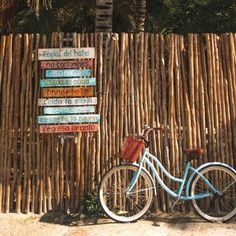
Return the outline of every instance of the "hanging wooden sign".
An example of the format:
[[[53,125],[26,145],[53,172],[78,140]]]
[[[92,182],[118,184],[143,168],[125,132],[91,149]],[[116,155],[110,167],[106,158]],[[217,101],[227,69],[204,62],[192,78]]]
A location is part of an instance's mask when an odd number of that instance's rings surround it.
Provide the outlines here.
[[[73,88],[46,88],[42,89],[42,96],[45,97],[88,97],[93,96],[94,92],[94,87],[75,87]]]
[[[72,79],[50,79],[40,80],[40,87],[65,87],[82,86],[95,86],[96,84],[96,78],[74,78]]]
[[[94,114],[90,115],[85,114],[87,115],[62,115],[42,116],[38,116],[38,123],[41,124],[64,124],[69,123],[67,124],[74,123],[99,123],[100,121],[100,115],[98,114]]]
[[[73,124],[71,125],[40,125],[39,128],[39,132],[42,133],[60,133],[77,132],[94,132],[99,131],[99,125],[97,124]]]
[[[51,98],[47,99],[43,98],[38,99],[38,106],[73,106],[90,105],[96,105],[97,103],[97,97],[90,97],[88,98]]]
[[[41,69],[68,69],[85,68],[89,68],[93,66],[93,60],[91,59],[87,60],[79,60],[61,61],[41,61]]]
[[[95,58],[95,48],[45,48],[43,49],[38,49],[38,60],[43,60],[43,61],[47,60],[51,60],[70,59],[90,59]]]
[[[77,107],[45,107],[43,110],[45,115],[46,114],[72,114],[87,113],[91,113],[95,112],[95,107],[93,106],[79,106]]]
[[[51,78],[57,78],[74,77],[87,77],[91,76],[91,70],[89,69],[65,69],[61,70],[46,70],[45,75],[46,78],[50,77]]]

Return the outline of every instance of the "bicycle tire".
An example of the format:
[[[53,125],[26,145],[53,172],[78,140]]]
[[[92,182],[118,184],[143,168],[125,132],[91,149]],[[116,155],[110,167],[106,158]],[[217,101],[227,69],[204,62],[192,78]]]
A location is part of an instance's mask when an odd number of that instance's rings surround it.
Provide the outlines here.
[[[147,173],[142,170],[135,185],[131,191],[130,194],[126,194],[125,192],[135,171],[139,170],[136,166],[130,165],[120,165],[115,167],[114,167],[106,173],[101,182],[99,190],[99,196],[102,207],[107,215],[114,220],[120,222],[132,222],[137,220],[144,215],[149,208],[152,202],[153,194],[153,185],[151,180]]]
[[[205,219],[209,221],[216,222],[225,222],[233,218],[236,214],[236,174],[230,169],[226,167],[218,165],[212,165],[205,168],[200,171],[201,176],[199,174],[193,179],[190,191],[191,191],[191,196],[201,193],[212,192],[210,189],[202,179],[201,175],[205,176],[208,180],[221,194],[215,194],[210,197],[199,199],[193,199],[192,202],[193,207],[198,214]]]

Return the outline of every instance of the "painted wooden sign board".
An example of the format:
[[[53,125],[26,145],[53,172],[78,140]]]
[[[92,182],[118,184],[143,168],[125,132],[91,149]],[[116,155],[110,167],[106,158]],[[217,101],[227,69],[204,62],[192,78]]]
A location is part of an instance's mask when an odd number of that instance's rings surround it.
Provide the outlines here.
[[[93,60],[91,59],[87,59],[89,60],[78,60],[56,61],[41,61],[41,69],[68,69],[85,68],[89,68],[93,66]]]
[[[94,87],[75,87],[73,88],[46,88],[42,89],[42,96],[45,97],[88,97],[93,96],[94,92]]]
[[[67,124],[74,123],[99,123],[100,121],[100,116],[99,114],[95,114],[89,115],[85,114],[87,115],[54,115],[42,116],[38,116],[38,123],[41,124],[64,124],[69,123]]]
[[[77,107],[44,107],[43,112],[44,110],[44,114],[72,114],[87,113],[91,113],[95,112],[95,107],[93,106],[79,106]]]
[[[88,98],[51,98],[47,99],[43,98],[38,99],[38,106],[73,106],[90,105],[96,105],[97,103],[97,97],[90,97]]]
[[[99,125],[97,124],[74,124],[72,125],[40,125],[39,128],[39,132],[42,133],[60,133],[77,132],[94,132],[99,131]]]
[[[51,60],[70,59],[91,59],[95,58],[95,48],[93,47],[89,47],[87,48],[50,48],[38,49],[38,60],[43,60],[43,61],[47,60]]]
[[[74,78],[72,79],[50,79],[40,80],[40,87],[65,87],[82,86],[95,86],[96,84],[96,78]]]
[[[91,70],[89,69],[71,69],[55,70],[49,70],[47,69],[45,73],[45,77],[48,78],[48,77],[52,78],[56,78],[73,77],[87,77],[91,76]]]

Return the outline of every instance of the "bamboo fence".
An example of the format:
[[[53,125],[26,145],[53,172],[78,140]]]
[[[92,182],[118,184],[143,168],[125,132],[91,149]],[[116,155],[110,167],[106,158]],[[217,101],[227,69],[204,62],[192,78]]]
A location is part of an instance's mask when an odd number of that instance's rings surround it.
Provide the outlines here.
[[[220,36],[213,34],[190,34],[186,37],[173,34],[166,36],[148,33],[134,34],[107,34],[103,33],[89,34],[66,34],[65,37],[72,38],[74,47],[96,47],[96,63],[93,69],[94,75],[97,79],[97,94],[98,100],[97,113],[101,114],[100,132],[94,133],[78,133],[75,139],[67,139],[62,143],[59,134],[39,134],[36,118],[39,112],[37,101],[39,97],[39,81],[42,75],[37,58],[37,48],[59,47],[61,41],[58,32],[48,36],[30,34],[0,35],[0,96],[1,100],[0,141],[0,212],[45,213],[49,210],[62,210],[66,212],[77,212],[84,195],[92,191],[99,183],[104,173],[113,166],[119,164],[120,159],[113,155],[120,150],[125,136],[139,134],[144,124],[165,127],[165,132],[151,135],[151,152],[158,156],[160,160],[173,175],[181,176],[183,161],[182,148],[204,147],[207,153],[193,164],[198,165],[208,161],[222,161],[236,168],[236,34],[228,33]],[[155,202],[155,208],[165,212],[170,210],[170,201],[166,194],[161,189]],[[185,211],[189,207],[181,206],[181,210]]]

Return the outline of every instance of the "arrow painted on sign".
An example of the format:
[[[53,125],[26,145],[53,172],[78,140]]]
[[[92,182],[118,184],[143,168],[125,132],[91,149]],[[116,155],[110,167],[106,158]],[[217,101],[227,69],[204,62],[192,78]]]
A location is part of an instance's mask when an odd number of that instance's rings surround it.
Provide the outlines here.
[[[72,79],[50,79],[40,80],[40,87],[65,87],[82,86],[95,86],[96,84],[96,78],[74,78]]]
[[[38,116],[38,123],[41,124],[55,124],[78,123],[99,123],[100,121],[100,115],[98,114],[95,114],[91,115],[65,115],[43,116]]]
[[[97,103],[97,97],[90,97],[88,98],[51,98],[47,99],[43,98],[38,99],[38,106],[69,106],[92,105],[96,105]]]
[[[59,133],[80,132],[94,132],[99,131],[99,125],[97,124],[73,124],[71,125],[40,125],[39,128],[39,132],[42,133]]]
[[[76,107],[45,107],[44,110],[44,114],[70,114],[87,113],[91,113],[95,112],[95,107],[93,106],[80,106]]]
[[[66,69],[62,70],[46,70],[45,75],[45,77],[56,78],[73,77],[87,77],[91,76],[91,70],[89,69]]]
[[[75,87],[73,88],[46,88],[42,89],[42,93],[43,97],[80,97],[78,96],[86,97],[93,96],[94,92],[94,87]]]

